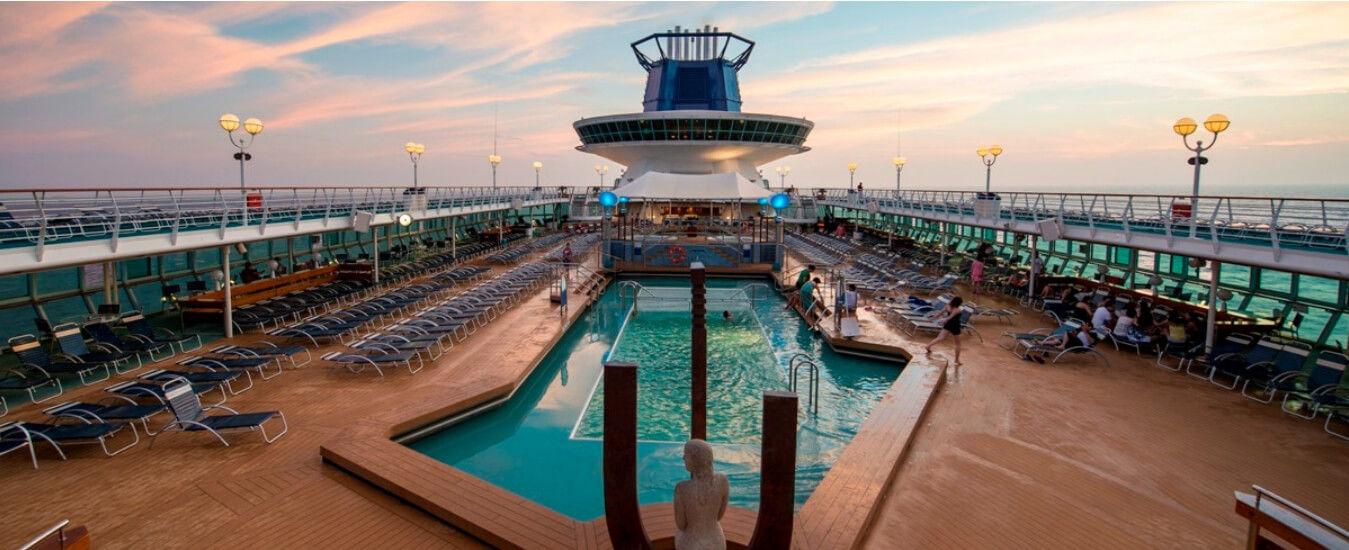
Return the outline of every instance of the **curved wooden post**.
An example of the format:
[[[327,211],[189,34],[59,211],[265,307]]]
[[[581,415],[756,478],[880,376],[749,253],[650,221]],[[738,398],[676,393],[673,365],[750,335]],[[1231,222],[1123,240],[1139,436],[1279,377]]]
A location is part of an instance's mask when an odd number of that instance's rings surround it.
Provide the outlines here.
[[[798,396],[791,392],[763,392],[763,428],[761,454],[761,484],[758,516],[748,549],[755,550],[790,549],[793,527],[797,431]]]
[[[609,362],[604,367],[603,448],[602,452],[605,505],[605,519],[612,548],[650,550],[651,546],[640,516],[637,487],[637,364],[631,363]]]

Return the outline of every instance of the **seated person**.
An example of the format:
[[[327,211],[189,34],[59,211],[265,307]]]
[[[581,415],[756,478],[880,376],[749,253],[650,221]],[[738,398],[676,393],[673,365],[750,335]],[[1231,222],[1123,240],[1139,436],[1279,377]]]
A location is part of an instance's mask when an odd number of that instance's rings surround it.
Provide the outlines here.
[[[1092,314],[1091,320],[1093,329],[1104,330],[1108,330],[1110,322],[1113,316],[1106,304],[1112,301],[1107,299],[1099,302]]]
[[[1036,346],[1030,350],[1024,358],[1043,364],[1049,353],[1059,353],[1072,347],[1081,347],[1090,348],[1095,345],[1096,339],[1087,325],[1083,325],[1074,333],[1070,335],[1051,336],[1043,340]]]
[[[261,275],[252,264],[246,264],[244,268],[241,270],[239,278],[245,284],[255,282],[261,279]]]
[[[1130,307],[1122,311],[1114,326],[1113,333],[1116,338],[1122,340],[1137,344],[1142,344],[1150,342],[1151,338],[1138,329],[1137,322],[1137,317],[1134,309]]]

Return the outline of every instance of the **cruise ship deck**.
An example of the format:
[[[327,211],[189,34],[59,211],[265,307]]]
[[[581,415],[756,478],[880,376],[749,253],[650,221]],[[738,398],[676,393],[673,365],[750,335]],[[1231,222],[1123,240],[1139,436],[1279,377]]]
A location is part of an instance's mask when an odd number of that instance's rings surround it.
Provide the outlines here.
[[[1108,364],[1072,361],[1049,366],[1018,360],[994,343],[996,332],[1045,327],[1046,320],[1028,309],[1005,325],[992,318],[977,321],[985,341],[967,340],[961,366],[948,365],[949,348],[940,348],[930,363],[946,367],[928,405],[916,413],[917,424],[892,480],[869,487],[883,496],[857,542],[868,548],[1011,547],[1231,547],[1243,541],[1247,523],[1233,512],[1233,492],[1257,483],[1341,524],[1349,523],[1349,475],[1342,466],[1346,443],[1324,435],[1318,422],[1304,422],[1211,384],[1155,366],[1155,358],[1107,350]],[[0,492],[23,497],[0,522],[1,539],[18,542],[60,516],[88,526],[99,548],[182,547],[192,540],[223,548],[316,547],[487,547],[483,539],[442,521],[424,505],[374,487],[320,458],[319,448],[357,429],[385,430],[392,421],[455,402],[480,400],[520,382],[583,307],[561,312],[542,289],[414,376],[398,371],[377,380],[318,365],[289,371],[261,389],[231,397],[227,405],[242,411],[282,409],[291,431],[272,446],[241,437],[226,449],[198,435],[165,435],[152,449],[143,443],[114,458],[80,448],[65,462],[42,450],[40,470],[13,456],[4,458]],[[839,548],[816,529],[829,530],[852,496],[869,490],[855,485],[828,502],[824,525],[798,524],[795,547]],[[921,356],[921,342],[862,312],[863,340]],[[40,420],[35,406],[12,411],[7,419]],[[1015,300],[983,295],[980,302],[1021,309]],[[97,398],[97,388],[69,390],[69,398]],[[869,430],[886,408],[904,405],[887,399],[867,426]],[[860,440],[850,452],[883,453]],[[536,541],[524,547],[589,545]],[[506,524],[498,528],[529,531],[529,524]],[[259,337],[245,333],[229,343],[246,343]],[[793,254],[789,266],[808,261]],[[316,357],[334,346],[312,350]]]

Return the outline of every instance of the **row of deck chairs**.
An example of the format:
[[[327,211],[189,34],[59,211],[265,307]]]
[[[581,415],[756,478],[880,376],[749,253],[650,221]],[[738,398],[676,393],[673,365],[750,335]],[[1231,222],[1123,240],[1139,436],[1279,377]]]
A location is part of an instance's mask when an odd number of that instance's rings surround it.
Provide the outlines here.
[[[596,234],[584,234],[567,243],[556,247],[545,255],[541,260],[551,262],[560,262],[564,261],[565,257],[564,251],[568,243],[571,245],[573,254],[573,261],[584,256],[586,252],[600,242],[600,235]]]
[[[844,256],[828,250],[815,244],[801,236],[794,233],[787,233],[784,238],[787,246],[796,252],[806,257],[809,262],[820,265],[834,265],[840,263],[844,260]]]
[[[417,309],[404,318],[369,333],[349,344],[349,350],[332,352],[322,356],[324,360],[343,366],[355,374],[370,369],[383,378],[386,368],[404,367],[412,374],[420,371],[424,365],[493,320],[550,281],[559,267],[553,264],[537,262],[523,265],[489,279],[476,279],[471,287],[458,294]]]
[[[1329,350],[1313,351],[1311,347],[1299,342],[1279,340],[1259,335],[1231,334],[1205,354],[1202,346],[1179,349],[1172,345],[1159,352],[1157,365],[1208,381],[1214,385],[1229,390],[1239,390],[1244,397],[1262,403],[1278,402],[1285,413],[1306,420],[1313,420],[1319,415],[1325,415],[1324,431],[1339,438],[1349,440],[1349,430],[1335,428],[1335,423],[1349,424],[1349,386],[1345,385],[1344,371],[1349,364],[1349,357],[1342,353]]]
[[[275,378],[265,374],[272,364],[279,370],[284,357],[294,364],[295,350],[258,342],[249,347],[223,346],[213,350],[217,357],[191,356],[179,361],[177,367],[146,371],[134,379],[113,384],[103,389],[109,395],[100,401],[68,401],[42,409],[49,419],[41,422],[8,422],[0,425],[0,455],[26,448],[34,467],[38,467],[36,444],[45,441],[55,449],[62,460],[67,459],[66,447],[70,445],[98,445],[106,456],[116,455],[138,444],[142,434],[151,437],[151,444],[162,433],[204,431],[210,433],[224,445],[230,446],[224,436],[236,432],[259,432],[268,444],[288,432],[287,421],[280,411],[240,413],[223,405],[229,396],[239,394],[253,387],[250,371],[262,373],[263,378]],[[151,426],[156,416],[168,411],[173,416],[157,429]],[[201,396],[217,393],[219,398],[210,406],[202,406]],[[269,434],[268,426],[280,420],[280,431]],[[42,400],[61,395],[58,381],[57,393]],[[224,414],[209,414],[218,409]]]
[[[89,323],[85,328],[91,339],[87,341],[79,326],[69,323],[53,327],[54,341],[60,351],[49,355],[35,335],[20,335],[9,339],[8,343],[17,360],[17,365],[6,368],[0,381],[0,391],[25,392],[31,401],[42,401],[61,394],[65,389],[59,376],[78,377],[81,386],[105,380],[115,373],[127,372],[139,368],[145,363],[160,360],[174,353],[175,346],[180,352],[200,348],[202,344],[198,335],[180,335],[167,329],[151,327],[139,312],[130,312],[121,317],[119,324],[124,331],[120,333],[104,321]],[[7,406],[0,397],[0,414],[7,413]],[[55,390],[54,394],[44,397],[39,395],[49,390]]]
[[[541,250],[562,242],[571,236],[564,233],[560,233],[538,238],[523,245],[493,254],[486,258],[487,261],[500,264],[508,264],[516,262],[528,255],[536,251]]]

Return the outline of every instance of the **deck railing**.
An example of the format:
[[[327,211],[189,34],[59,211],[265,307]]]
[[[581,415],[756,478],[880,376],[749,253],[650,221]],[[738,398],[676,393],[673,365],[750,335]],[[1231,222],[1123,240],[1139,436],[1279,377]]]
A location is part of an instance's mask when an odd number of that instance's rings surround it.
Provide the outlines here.
[[[1056,218],[1064,224],[1098,230],[1161,234],[1169,238],[1188,238],[1226,242],[1241,242],[1281,248],[1297,248],[1349,254],[1349,199],[1215,196],[1201,196],[1194,205],[1189,196],[1178,195],[1024,192],[985,193],[964,191],[886,190],[851,191],[839,189],[819,189],[812,194],[826,205],[850,207],[876,212],[947,218],[960,217],[978,221],[981,225],[1002,228],[1009,222],[1031,222]]]
[[[0,247],[43,245],[56,242],[89,239],[114,239],[139,235],[216,229],[222,232],[231,227],[292,223],[298,225],[300,221],[350,219],[357,210],[379,214],[404,213],[427,215],[454,208],[518,208],[526,201],[566,201],[574,192],[568,188],[501,187],[496,189],[476,187],[364,187],[358,188],[280,187],[272,188],[188,188],[18,190],[0,191]]]

